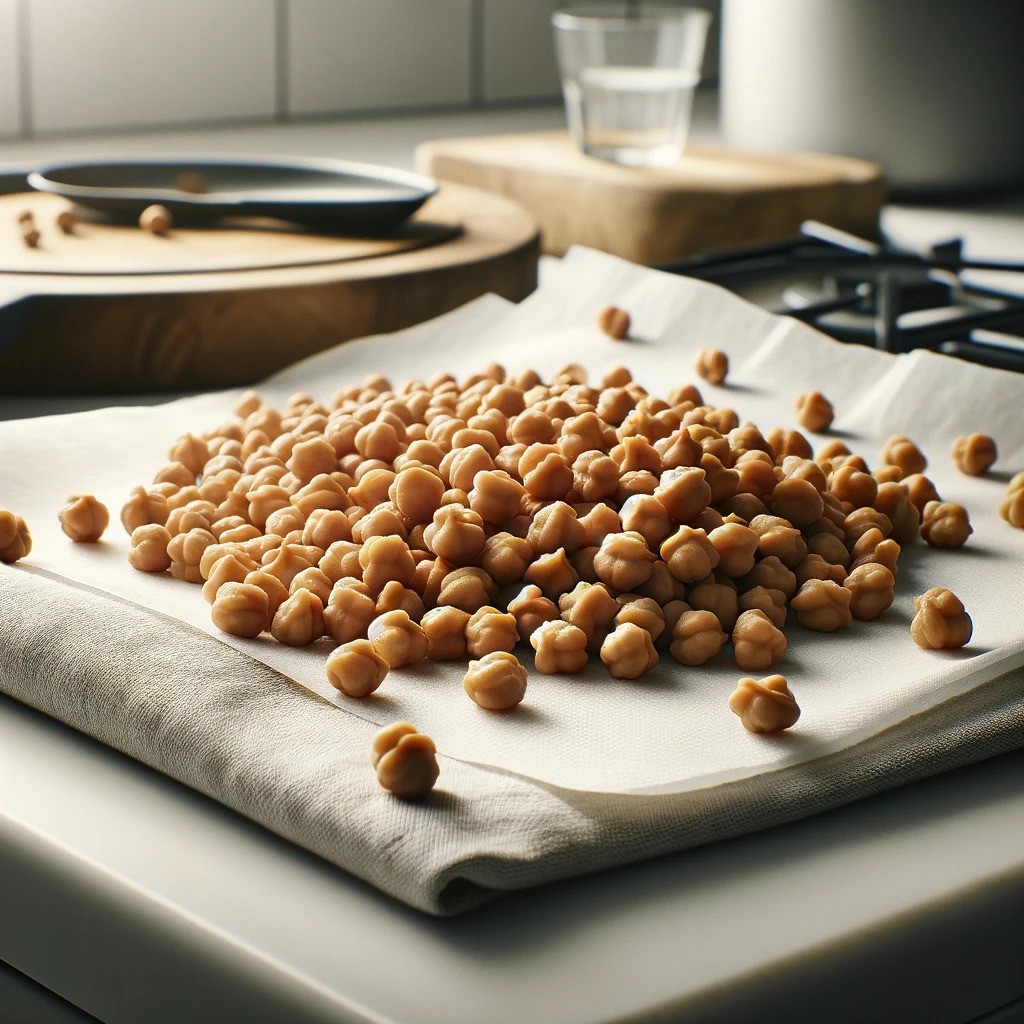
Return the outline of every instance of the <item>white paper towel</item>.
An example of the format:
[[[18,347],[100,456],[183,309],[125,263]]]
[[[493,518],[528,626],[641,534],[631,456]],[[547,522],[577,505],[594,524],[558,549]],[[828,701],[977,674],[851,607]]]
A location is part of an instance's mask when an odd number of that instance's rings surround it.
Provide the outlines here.
[[[573,360],[597,374],[620,362],[656,394],[691,379],[695,352],[711,344],[729,353],[732,367],[725,388],[696,381],[709,401],[730,405],[763,428],[794,425],[793,398],[802,391],[818,387],[838,409],[833,432],[873,462],[891,433],[910,434],[929,456],[928,472],[944,498],[966,504],[976,531],[962,550],[941,553],[918,544],[901,558],[896,604],[880,619],[829,636],[791,627],[789,650],[780,665],[804,711],[797,728],[773,740],[747,734],[725,705],[739,675],[728,649],[710,666],[686,669],[665,656],[659,668],[638,682],[612,680],[599,662],[574,678],[531,674],[525,703],[511,715],[486,713],[467,699],[461,687],[462,665],[429,664],[391,674],[376,695],[358,702],[336,694],[323,677],[324,642],[308,650],[289,649],[269,639],[242,641],[216,632],[198,587],[136,572],[125,561],[129,541],[115,518],[131,486],[151,480],[174,437],[228,420],[237,392],[222,392],[147,409],[118,409],[0,424],[0,504],[26,516],[36,540],[31,565],[163,612],[204,630],[333,700],[340,709],[380,724],[406,718],[433,737],[442,753],[570,788],[595,791],[686,791],[807,761],[848,746],[1024,663],[1024,623],[1019,614],[1024,582],[1024,534],[999,519],[996,511],[1010,473],[1024,468],[1024,378],[925,353],[897,357],[835,342],[801,324],[773,316],[714,286],[650,271],[598,253],[577,249],[552,270],[541,289],[517,307],[490,296],[441,319],[395,335],[345,344],[284,371],[260,389],[270,402],[282,402],[296,389],[326,400],[336,388],[382,370],[397,383],[444,369],[464,375],[495,359],[513,370],[533,366],[544,372]],[[955,590],[974,617],[975,635],[968,650],[955,654],[920,651],[908,636],[914,595],[939,584]],[[103,543],[94,547],[74,545],[60,532],[55,516],[68,494],[85,491],[108,503],[115,521]],[[973,430],[992,434],[1001,444],[996,472],[980,479],[962,476],[948,457],[953,437]],[[613,342],[595,328],[595,312],[608,302],[624,307],[633,316],[632,342]]]

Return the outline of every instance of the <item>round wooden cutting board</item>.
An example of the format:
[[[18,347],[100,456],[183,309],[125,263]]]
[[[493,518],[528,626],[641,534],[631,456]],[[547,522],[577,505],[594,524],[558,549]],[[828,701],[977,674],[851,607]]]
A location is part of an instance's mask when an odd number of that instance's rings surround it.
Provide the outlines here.
[[[447,184],[414,216],[385,237],[337,237],[270,221],[222,222],[214,227],[173,228],[167,237],[154,236],[134,227],[82,220],[71,235],[63,235],[54,220],[69,204],[61,198],[39,193],[0,195],[0,394],[186,390],[250,384],[314,352],[355,337],[398,330],[446,312],[488,291],[518,302],[536,286],[539,239],[536,221],[519,205],[503,197],[461,185]],[[28,248],[21,239],[18,215],[29,209],[41,236],[38,248]]]

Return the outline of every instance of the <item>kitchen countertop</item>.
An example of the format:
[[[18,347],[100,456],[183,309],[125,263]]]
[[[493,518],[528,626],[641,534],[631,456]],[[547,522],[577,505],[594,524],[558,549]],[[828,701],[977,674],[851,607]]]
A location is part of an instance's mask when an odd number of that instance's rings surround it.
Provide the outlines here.
[[[508,897],[456,920],[434,920],[410,910],[193,792],[5,698],[0,712],[0,959],[109,1024],[211,1019],[294,1022],[564,1022],[901,1020],[965,1022],[1017,1001],[989,1022],[1024,1021],[1024,963],[1019,926],[1024,917],[1024,750],[768,832]],[[415,144],[431,138],[563,127],[561,108],[531,108],[340,122],[314,122],[139,135],[0,143],[0,162],[13,165],[112,152],[250,152],[336,156],[410,168]],[[922,246],[961,233],[973,254],[1024,260],[1024,195],[936,205],[891,204],[884,213],[884,228],[900,244]],[[57,1021],[82,1019],[73,1009],[0,972],[0,1006],[50,1006],[16,1019]],[[98,399],[0,399],[0,419],[108,403]],[[714,138],[713,95],[701,95],[694,137]]]

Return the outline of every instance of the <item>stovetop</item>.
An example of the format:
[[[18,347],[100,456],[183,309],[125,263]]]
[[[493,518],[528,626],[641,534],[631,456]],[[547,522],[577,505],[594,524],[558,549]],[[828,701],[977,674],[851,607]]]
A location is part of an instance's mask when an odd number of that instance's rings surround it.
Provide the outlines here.
[[[997,368],[1024,372],[1024,264],[964,258],[961,239],[954,239],[922,252],[907,251],[884,240],[871,242],[816,222],[805,222],[797,239],[718,254],[704,255],[666,265],[660,269],[717,283],[773,311],[805,321],[843,342],[862,344],[897,353],[923,348]],[[1016,291],[983,282],[983,276],[1020,273]]]

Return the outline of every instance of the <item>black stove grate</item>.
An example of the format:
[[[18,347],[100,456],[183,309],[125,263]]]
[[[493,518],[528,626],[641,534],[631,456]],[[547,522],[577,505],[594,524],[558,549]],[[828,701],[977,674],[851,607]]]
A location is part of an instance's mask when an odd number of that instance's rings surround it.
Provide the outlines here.
[[[742,294],[749,294],[752,285],[760,285],[758,300],[776,312],[805,321],[843,342],[863,344],[896,354],[924,348],[998,368],[1024,372],[1024,295],[971,282],[970,272],[994,271],[1024,274],[1024,264],[964,258],[961,239],[951,240],[923,253],[908,252],[886,242],[874,243],[815,222],[805,222],[799,237],[776,244],[764,245],[721,254],[704,255],[666,265],[659,269],[714,282]],[[765,284],[774,298],[765,301]]]

